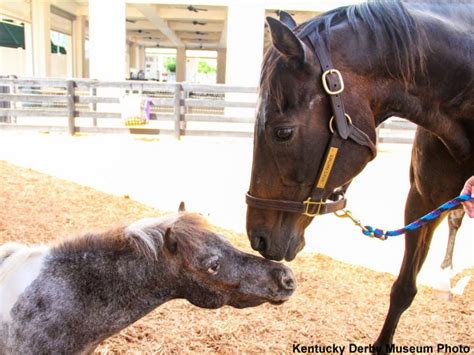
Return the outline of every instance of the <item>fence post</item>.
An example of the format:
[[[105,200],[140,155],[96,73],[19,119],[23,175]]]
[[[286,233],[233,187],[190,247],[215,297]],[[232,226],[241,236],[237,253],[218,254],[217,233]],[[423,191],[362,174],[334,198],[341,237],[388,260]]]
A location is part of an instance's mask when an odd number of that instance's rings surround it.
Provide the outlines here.
[[[177,83],[175,84],[174,101],[174,135],[177,140],[179,140],[181,136],[181,84]]]
[[[0,86],[0,93],[3,94],[9,94],[11,90],[11,88],[10,90],[11,85],[6,84]],[[10,108],[11,106],[10,101],[0,101],[0,108]],[[10,123],[10,116],[4,115],[6,116],[0,116],[0,122]],[[1,79],[8,78],[7,76],[0,76]]]
[[[15,80],[12,80],[9,91],[10,91],[10,94],[17,94],[17,90]],[[10,123],[17,123],[17,117],[15,116],[9,115],[7,119],[7,122]],[[10,108],[12,109],[16,109],[19,107],[18,106],[15,101],[11,101],[13,102],[10,102]],[[10,75],[9,78],[13,79],[17,79],[17,76],[15,75]]]
[[[74,81],[68,79],[67,84],[67,95],[68,101],[67,99],[68,119],[68,131],[70,135],[74,135],[75,133],[75,85]]]
[[[91,104],[91,106],[90,110],[94,112],[97,112],[97,103],[95,102]],[[94,87],[92,89],[92,96],[95,97],[97,96],[97,89],[98,88]],[[95,117],[93,117],[92,122],[93,127],[97,127],[97,118]]]

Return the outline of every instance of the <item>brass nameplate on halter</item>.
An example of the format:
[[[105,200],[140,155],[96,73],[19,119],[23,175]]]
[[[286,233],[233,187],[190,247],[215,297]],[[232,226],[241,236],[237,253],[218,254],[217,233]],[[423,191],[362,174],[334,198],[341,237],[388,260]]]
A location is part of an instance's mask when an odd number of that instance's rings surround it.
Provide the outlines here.
[[[338,148],[332,147],[330,147],[326,160],[323,167],[321,175],[317,183],[317,188],[323,189],[325,186],[330,175],[336,157],[338,152]]]

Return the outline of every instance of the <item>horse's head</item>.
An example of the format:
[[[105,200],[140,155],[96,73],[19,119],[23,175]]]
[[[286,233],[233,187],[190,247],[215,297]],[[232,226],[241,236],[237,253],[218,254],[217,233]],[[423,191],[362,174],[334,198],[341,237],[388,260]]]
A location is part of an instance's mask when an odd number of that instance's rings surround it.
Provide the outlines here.
[[[342,90],[341,77],[333,72],[326,74],[325,82],[329,87],[324,88],[322,82],[323,70],[320,60],[308,38],[301,38],[301,29],[297,28],[295,33],[280,21],[268,17],[272,46],[265,55],[261,78],[254,141],[254,152],[247,213],[247,231],[252,247],[267,258],[275,260],[292,260],[304,245],[304,231],[322,205],[310,204],[308,215],[301,212],[289,212],[287,208],[280,208],[282,202],[288,201],[301,203],[311,197],[313,202],[324,203],[338,188],[347,186],[350,182],[374,156],[375,127],[369,101],[366,97],[366,81],[351,69],[345,62],[350,54],[350,49],[346,44],[339,46],[333,45],[330,52],[326,51],[336,69],[340,71],[345,85],[343,102],[346,122],[345,133],[337,118],[330,123],[333,112],[330,93]],[[338,37],[345,33],[334,29],[332,43],[338,43]],[[338,140],[328,159],[326,157],[335,135]]]
[[[216,308],[227,305],[239,308],[256,306],[265,302],[279,304],[287,300],[294,291],[296,282],[290,269],[283,265],[252,255],[237,250],[221,236],[211,230],[203,217],[198,214],[181,211],[178,215],[169,219],[163,219],[158,228],[166,230],[163,239],[163,252],[172,273],[176,275],[179,295],[199,307]]]

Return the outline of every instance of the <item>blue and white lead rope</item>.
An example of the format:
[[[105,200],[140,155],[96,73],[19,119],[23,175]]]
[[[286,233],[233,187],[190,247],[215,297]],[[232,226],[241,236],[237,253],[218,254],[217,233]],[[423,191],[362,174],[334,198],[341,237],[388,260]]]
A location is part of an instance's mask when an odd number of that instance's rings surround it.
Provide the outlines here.
[[[399,229],[387,231],[367,225],[362,228],[362,233],[367,236],[378,238],[384,240],[390,237],[397,236],[405,233],[419,228],[425,224],[439,217],[443,213],[457,206],[463,202],[468,201],[472,198],[470,194],[463,194],[443,204],[436,209],[404,227]]]

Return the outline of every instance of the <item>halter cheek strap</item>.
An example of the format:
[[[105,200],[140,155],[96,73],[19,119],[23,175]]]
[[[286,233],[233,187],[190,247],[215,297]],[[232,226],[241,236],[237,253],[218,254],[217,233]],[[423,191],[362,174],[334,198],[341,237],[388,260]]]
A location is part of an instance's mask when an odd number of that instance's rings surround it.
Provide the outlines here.
[[[364,132],[352,124],[352,118],[345,112],[342,97],[344,89],[344,84],[341,73],[332,66],[326,47],[318,33],[314,32],[307,37],[320,63],[323,72],[322,77],[322,85],[329,97],[333,114],[329,121],[331,136],[322,161],[314,187],[309,197],[304,202],[297,201],[275,200],[256,197],[246,193],[246,201],[248,206],[261,209],[269,209],[293,213],[301,213],[309,217],[338,211],[346,206],[346,201],[344,194],[348,184],[338,192],[327,191],[326,185],[332,171],[334,163],[341,147],[346,140],[350,139],[360,145],[365,146],[371,151],[373,160],[377,152],[375,145]],[[334,120],[336,125],[334,130]]]
[[[337,69],[333,69],[332,63],[328,55],[328,51],[324,42],[315,30],[308,38],[313,50],[317,56],[323,71],[322,78],[322,85],[329,97],[334,116],[330,120],[330,127],[331,133],[335,136],[332,123],[333,118],[336,122],[338,135],[344,140],[348,138],[361,145],[368,147],[371,151],[372,155],[372,159],[376,156],[377,152],[375,145],[365,133],[357,127],[352,124],[352,119],[345,111],[342,96],[344,89],[344,84],[341,73]]]

